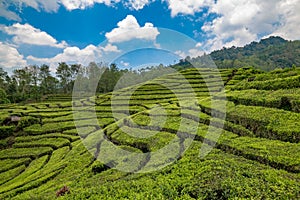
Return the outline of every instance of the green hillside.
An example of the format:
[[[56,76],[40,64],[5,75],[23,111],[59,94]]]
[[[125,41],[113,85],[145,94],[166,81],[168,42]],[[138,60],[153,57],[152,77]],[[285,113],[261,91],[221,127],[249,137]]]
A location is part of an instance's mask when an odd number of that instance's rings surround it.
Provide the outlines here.
[[[277,68],[290,68],[294,65],[299,66],[300,64],[300,41],[288,41],[280,37],[271,36],[258,42],[253,42],[242,47],[235,47],[235,46],[214,51],[207,55],[196,57],[198,58],[187,58],[179,63],[179,66],[183,66],[188,67],[190,62],[194,65],[201,65],[206,60],[208,55],[212,59],[219,68],[238,68],[242,67],[249,66],[264,70],[269,71],[273,70]]]
[[[0,199],[55,199],[58,191],[66,185],[69,191],[58,199],[277,199],[300,199],[300,189],[300,68],[295,68],[265,72],[258,71],[252,68],[224,69],[219,72],[212,69],[197,69],[191,68],[177,73],[166,75],[142,84],[109,93],[72,102],[65,96],[49,96],[47,103],[19,105],[13,104],[5,104],[0,106]],[[121,155],[115,156],[106,145],[110,144],[138,156],[132,158]],[[207,156],[200,157],[200,149],[209,149],[214,147]],[[164,156],[155,155],[166,146],[172,146],[169,150],[162,151]],[[93,158],[101,158],[110,168]],[[93,123],[93,108],[98,124]],[[226,98],[222,90],[223,83],[225,86]],[[137,173],[148,171],[152,173]],[[223,133],[219,136],[210,136]]]

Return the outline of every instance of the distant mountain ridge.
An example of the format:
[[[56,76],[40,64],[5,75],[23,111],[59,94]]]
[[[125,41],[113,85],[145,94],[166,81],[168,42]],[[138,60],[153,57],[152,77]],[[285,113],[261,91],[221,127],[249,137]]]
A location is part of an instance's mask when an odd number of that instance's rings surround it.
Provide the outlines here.
[[[188,66],[187,61],[194,63],[204,63],[208,56],[210,56],[218,67],[219,68],[238,68],[247,66],[251,66],[260,69],[268,71],[278,68],[291,68],[293,65],[300,66],[300,41],[289,41],[277,36],[272,36],[257,42],[253,42],[242,47],[232,47],[214,51],[207,55],[200,56],[196,58],[191,58],[187,57],[186,59],[180,61],[178,65],[184,68]]]
[[[234,59],[238,59],[242,56],[251,56],[263,51],[267,50],[267,49],[276,47],[288,43],[288,41],[280,37],[276,37],[272,36],[272,37],[265,39],[263,39],[259,42],[252,42],[248,44],[243,47],[236,47],[234,46],[229,48],[225,48],[225,47],[221,50],[217,50],[212,52],[210,55],[213,59],[214,60],[219,60]]]

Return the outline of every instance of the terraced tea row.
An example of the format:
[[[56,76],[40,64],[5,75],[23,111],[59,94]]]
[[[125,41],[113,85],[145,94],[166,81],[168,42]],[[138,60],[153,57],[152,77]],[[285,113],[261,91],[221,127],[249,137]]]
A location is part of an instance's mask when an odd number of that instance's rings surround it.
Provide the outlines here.
[[[300,114],[283,110],[273,109],[275,108],[269,108],[254,106],[235,105],[231,102],[227,103],[226,116],[227,120],[233,123],[241,125],[250,130],[254,132],[257,136],[273,139],[278,139],[283,141],[294,142],[298,143],[300,139],[299,120]],[[212,111],[217,112],[219,111],[218,108],[211,108],[209,101],[201,100],[199,105],[200,105],[202,111],[210,115]],[[219,101],[222,102],[222,100]]]
[[[169,198],[173,199],[180,198],[184,199],[199,198],[217,199],[224,198],[230,198],[236,196],[250,197],[259,199],[264,197],[297,199],[299,188],[299,175],[290,173],[280,170],[276,170],[264,165],[233,155],[225,153],[219,150],[214,150],[204,159],[199,158],[199,150],[202,145],[198,142],[194,142],[190,149],[186,152],[184,157],[172,165],[169,166],[160,171],[149,174],[126,174],[111,170],[105,171],[95,175],[89,174],[91,177],[87,179],[83,177],[77,179],[77,181],[69,185],[72,189],[71,193],[63,197],[63,199],[95,198],[100,199],[110,198],[117,199],[125,197],[130,198],[142,199],[146,196],[155,199],[164,199]],[[31,191],[35,193],[37,198],[50,194],[49,188],[42,186]],[[26,192],[14,199],[26,199],[30,196],[30,192]],[[51,180],[48,185],[55,184]]]
[[[295,199],[300,196],[300,159],[298,102],[299,90],[292,85],[275,91],[265,90],[261,85],[273,82],[263,76],[262,72],[247,68],[235,70],[224,70],[218,71],[206,69],[190,69],[155,79],[148,82],[95,97],[86,97],[72,102],[31,104],[23,106],[13,105],[1,107],[0,130],[1,137],[0,164],[0,199],[55,199],[55,191],[66,185],[71,188],[71,193],[66,195],[62,199],[90,199],[124,198],[179,199],[203,198],[212,199],[226,199],[236,197]],[[279,72],[275,77],[280,89],[281,79],[287,80],[299,76],[298,71],[291,71]],[[205,158],[199,158],[199,149],[215,147]],[[18,117],[15,123],[7,124],[5,120],[13,116]],[[132,172],[151,171],[158,168],[161,170],[148,174],[140,174]],[[259,83],[261,88],[244,90],[241,86],[247,88]],[[224,84],[229,102],[225,102],[226,97],[222,92]],[[124,173],[110,168],[124,169]],[[285,99],[290,103],[286,108]],[[221,109],[225,105],[226,110]]]
[[[255,106],[259,106],[275,108],[287,110],[300,113],[300,91],[299,87],[294,89],[280,90],[273,91],[263,90],[254,90],[256,89],[237,91],[232,91],[228,92],[226,96],[229,101],[233,101],[235,104],[239,104]],[[223,97],[218,98],[222,100]]]

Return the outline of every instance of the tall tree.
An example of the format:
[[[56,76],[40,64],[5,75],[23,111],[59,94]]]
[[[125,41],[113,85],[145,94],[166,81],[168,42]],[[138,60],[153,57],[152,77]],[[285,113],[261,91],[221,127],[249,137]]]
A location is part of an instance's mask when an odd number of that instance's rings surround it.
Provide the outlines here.
[[[79,64],[73,64],[70,66],[71,76],[72,80],[75,80],[78,73],[79,73],[80,69],[82,66]]]
[[[62,88],[64,93],[68,93],[70,92],[69,90],[69,86],[68,88],[70,81],[71,83],[72,73],[70,67],[64,62],[60,63],[59,64],[59,65],[56,71],[56,74],[59,79],[60,79],[60,83],[61,87]]]
[[[104,74],[103,75],[104,68],[100,65],[102,64],[98,65],[94,62],[91,62],[88,67],[87,70],[88,80],[88,87],[90,92],[94,92],[99,90],[99,80],[100,76],[102,78]]]
[[[7,95],[4,89],[0,88],[0,104],[3,104],[10,103],[10,102],[7,97]]]
[[[7,77],[10,79],[7,80],[8,84],[7,90],[8,98],[11,102],[16,103],[22,101],[21,97],[18,91],[18,85],[17,81],[14,77],[12,78]]]
[[[47,94],[54,94],[58,93],[59,80],[56,78],[52,76],[48,76],[46,79],[47,85],[48,83],[47,88]]]
[[[37,101],[41,98],[41,96],[39,92],[39,70],[40,70],[38,66],[36,65],[32,65],[34,66],[30,66],[29,69],[31,75],[32,81],[32,86],[31,84],[34,99]]]
[[[76,79],[74,76],[73,86],[75,85],[76,88],[73,88],[73,92],[87,92],[89,90],[88,75],[89,77],[88,67],[82,66],[80,64],[80,66],[76,75]],[[75,82],[76,80],[76,84]],[[74,90],[75,89],[77,90]]]
[[[49,66],[44,64],[44,65],[41,66],[39,72],[40,86],[42,94],[49,94],[50,92],[50,84],[49,82],[51,78],[49,77],[53,77],[51,75]]]
[[[71,76],[71,81],[69,85],[69,90],[73,90],[74,84],[75,81],[77,76],[78,76],[78,73],[80,73],[80,69],[83,67],[79,64],[73,64],[70,66]]]
[[[22,69],[17,69],[13,71],[13,79],[14,77],[16,81],[18,86],[18,92],[20,95],[22,100],[25,100],[26,98],[30,98],[31,94],[31,89],[30,85],[32,81],[32,75],[28,67],[26,67]]]

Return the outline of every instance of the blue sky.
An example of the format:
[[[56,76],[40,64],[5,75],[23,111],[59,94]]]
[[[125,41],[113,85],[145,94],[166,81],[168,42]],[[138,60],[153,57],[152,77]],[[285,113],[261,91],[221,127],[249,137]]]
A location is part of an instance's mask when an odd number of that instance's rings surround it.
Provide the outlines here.
[[[257,41],[271,35],[278,35],[290,40],[298,40],[300,36],[300,0],[268,0],[264,1],[250,0],[169,0],[113,0],[8,0],[1,0],[0,5],[0,66],[8,71],[15,68],[33,64],[49,64],[53,72],[59,62],[87,64],[92,61],[101,62],[116,62],[120,68],[133,68],[141,65],[157,63],[170,64],[189,55],[195,57],[223,47],[242,46],[253,41]]]

